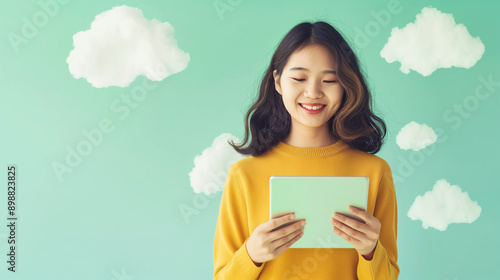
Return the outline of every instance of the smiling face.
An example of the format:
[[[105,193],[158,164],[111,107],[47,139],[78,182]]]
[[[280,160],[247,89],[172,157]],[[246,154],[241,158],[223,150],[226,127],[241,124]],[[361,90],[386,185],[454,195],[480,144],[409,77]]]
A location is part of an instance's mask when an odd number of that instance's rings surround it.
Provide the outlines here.
[[[306,137],[313,138],[329,137],[328,126],[328,121],[335,113],[339,108],[343,98],[344,90],[339,81],[335,72],[335,64],[334,57],[327,48],[321,45],[315,44],[306,47],[299,51],[294,52],[289,58],[284,68],[281,76],[277,76],[276,69],[273,73],[275,81],[275,87],[278,92],[282,96],[285,107],[291,116],[293,135],[302,135]],[[319,112],[313,113],[305,109],[300,105],[300,104],[317,103],[325,105]]]

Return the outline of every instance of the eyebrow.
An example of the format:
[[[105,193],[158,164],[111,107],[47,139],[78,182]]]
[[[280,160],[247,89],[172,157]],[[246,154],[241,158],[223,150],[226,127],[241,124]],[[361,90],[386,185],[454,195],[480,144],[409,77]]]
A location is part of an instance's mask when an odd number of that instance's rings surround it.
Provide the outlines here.
[[[289,69],[290,71],[295,70],[300,70],[309,71],[309,69],[301,67],[293,67]],[[336,74],[336,71],[332,70],[324,70],[323,73],[327,73]]]

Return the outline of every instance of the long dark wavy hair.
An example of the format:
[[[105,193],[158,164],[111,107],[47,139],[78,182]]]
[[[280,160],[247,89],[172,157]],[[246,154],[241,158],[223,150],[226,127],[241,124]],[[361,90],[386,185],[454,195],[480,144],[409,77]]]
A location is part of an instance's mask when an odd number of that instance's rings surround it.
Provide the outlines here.
[[[293,53],[313,44],[321,44],[331,51],[336,63],[335,68],[338,80],[345,91],[339,110],[328,120],[329,132],[333,138],[342,140],[352,148],[374,154],[380,150],[386,133],[386,126],[383,120],[375,115],[371,110],[372,105],[370,92],[360,71],[359,64],[357,57],[340,33],[328,23],[321,20],[313,23],[307,22],[300,23],[291,29],[280,42],[262,79],[258,98],[247,112],[245,120],[245,137],[242,145],[235,145],[232,140],[230,144],[239,154],[256,156],[261,155],[288,137],[291,127],[291,117],[284,105],[281,95],[276,91],[273,70],[277,69],[277,76],[281,76],[283,69],[289,58]],[[247,148],[243,148],[249,139],[249,118],[252,138]]]

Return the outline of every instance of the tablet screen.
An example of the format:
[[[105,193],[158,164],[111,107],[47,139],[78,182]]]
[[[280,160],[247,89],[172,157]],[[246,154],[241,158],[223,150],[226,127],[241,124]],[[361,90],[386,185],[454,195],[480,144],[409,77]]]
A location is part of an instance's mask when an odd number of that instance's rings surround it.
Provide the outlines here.
[[[270,176],[270,217],[271,217],[287,212],[294,212],[296,219],[305,219],[306,223],[303,236],[288,248],[353,248],[352,244],[346,241],[334,232],[331,220],[335,212],[337,212],[361,221],[358,217],[349,212],[348,207],[352,205],[358,208],[366,209],[368,196],[369,178],[360,176]],[[280,227],[281,228],[294,222],[292,221]]]

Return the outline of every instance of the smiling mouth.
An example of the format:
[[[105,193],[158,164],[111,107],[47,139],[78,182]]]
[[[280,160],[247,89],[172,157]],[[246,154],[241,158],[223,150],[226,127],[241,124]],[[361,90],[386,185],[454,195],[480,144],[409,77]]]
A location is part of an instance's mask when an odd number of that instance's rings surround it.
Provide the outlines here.
[[[304,107],[302,103],[299,103],[299,105],[303,108],[307,110],[313,110],[311,111],[319,110],[323,109],[326,105],[325,105],[309,106],[311,109],[310,109],[306,107]],[[318,109],[312,109],[312,108],[316,108]],[[320,107],[318,106],[322,106]],[[318,107],[320,108],[318,108],[316,107]]]

